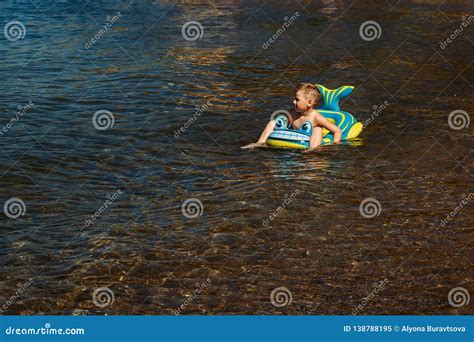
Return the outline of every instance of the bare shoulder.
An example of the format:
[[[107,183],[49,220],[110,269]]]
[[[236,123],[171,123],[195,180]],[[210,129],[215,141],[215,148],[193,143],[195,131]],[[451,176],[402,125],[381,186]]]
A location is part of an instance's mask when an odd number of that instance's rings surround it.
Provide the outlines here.
[[[316,110],[313,110],[309,116],[309,120],[310,118],[312,122],[313,120],[313,123],[317,123],[318,121],[318,117],[322,114],[318,114],[320,113],[315,109]]]
[[[320,114],[320,112],[316,110],[312,110],[314,111],[311,114],[311,118],[316,127],[316,125],[318,125],[321,119],[321,118],[325,118]]]
[[[315,118],[319,118],[323,117],[321,113],[317,110],[315,110],[311,113],[313,114]]]

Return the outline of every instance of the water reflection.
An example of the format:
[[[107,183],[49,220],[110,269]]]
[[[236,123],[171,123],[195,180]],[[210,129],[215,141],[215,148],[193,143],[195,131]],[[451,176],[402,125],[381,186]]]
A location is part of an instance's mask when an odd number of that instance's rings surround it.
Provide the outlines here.
[[[9,122],[17,107],[31,101],[36,105],[1,137],[3,157],[0,161],[3,201],[16,196],[26,202],[26,214],[19,220],[1,219],[0,262],[4,276],[0,284],[0,303],[14,294],[15,284],[34,278],[35,284],[5,312],[9,314],[171,314],[192,293],[195,283],[211,278],[211,285],[181,314],[302,314],[350,314],[369,284],[388,277],[390,295],[373,301],[366,314],[451,314],[446,302],[447,286],[462,284],[473,277],[468,244],[472,218],[462,210],[446,228],[438,224],[458,203],[472,182],[469,165],[471,127],[456,132],[446,123],[451,110],[472,108],[471,88],[468,84],[471,46],[467,40],[467,31],[443,51],[438,47],[469,10],[469,4],[412,2],[389,6],[371,1],[324,1],[320,3],[291,1],[262,4],[261,8],[249,1],[211,4],[192,1],[168,2],[132,2],[126,3],[41,4],[41,13],[30,3],[0,3],[1,13],[22,13],[29,16],[26,39],[0,45],[4,81],[0,102],[2,126]],[[350,83],[357,87],[342,107],[364,122],[373,115],[373,105],[390,104],[367,125],[360,139],[334,146],[326,146],[313,154],[267,149],[244,151],[239,147],[256,139],[273,111],[290,107],[295,86],[302,81],[319,82],[331,88]],[[123,10],[123,18],[88,51],[82,47],[97,31],[107,15]],[[361,18],[379,19],[383,32],[380,39],[369,43],[359,38]],[[280,310],[268,301],[271,289],[284,285],[291,290],[295,303]],[[106,286],[115,292],[115,304],[102,310],[90,300],[94,289]],[[199,20],[205,32],[200,40],[188,41],[182,37],[181,26],[188,20]],[[100,132],[91,124],[94,112],[106,109],[116,118],[112,128]],[[381,204],[381,214],[369,220],[358,211],[362,199],[374,196]],[[283,18],[297,11],[302,15],[266,50],[261,45],[282,26]],[[190,219],[182,214],[182,203],[189,198],[198,198],[204,206],[201,215]],[[124,192],[89,226],[84,224],[118,188]],[[280,210],[283,200],[297,189],[302,193]],[[421,287],[431,296],[413,299]],[[437,26],[426,20],[427,13],[437,17]],[[440,260],[457,266],[440,269]],[[276,218],[264,224],[273,212]],[[470,313],[464,307],[457,313]]]

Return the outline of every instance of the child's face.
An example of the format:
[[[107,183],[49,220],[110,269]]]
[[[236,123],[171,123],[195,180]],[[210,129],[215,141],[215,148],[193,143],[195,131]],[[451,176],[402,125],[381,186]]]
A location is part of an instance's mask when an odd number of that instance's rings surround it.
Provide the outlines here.
[[[304,92],[300,91],[299,91],[295,93],[295,98],[293,102],[296,112],[303,112],[308,111],[311,107],[313,103],[313,101],[305,96]]]

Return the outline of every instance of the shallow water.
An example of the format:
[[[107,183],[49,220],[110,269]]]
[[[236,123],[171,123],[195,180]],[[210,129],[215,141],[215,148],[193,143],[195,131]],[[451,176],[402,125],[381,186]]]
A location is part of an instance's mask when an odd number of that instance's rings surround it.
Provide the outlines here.
[[[9,314],[172,314],[183,304],[182,314],[350,314],[370,295],[357,314],[473,314],[472,304],[455,308],[448,302],[448,291],[459,286],[473,293],[472,124],[459,130],[449,128],[448,117],[453,110],[472,111],[473,47],[472,23],[443,49],[439,45],[461,25],[462,16],[473,12],[474,6],[457,2],[424,2],[326,1],[316,4],[293,1],[255,4],[249,1],[207,4],[203,2],[75,3],[10,2],[0,4],[1,23],[19,19],[26,27],[26,37],[14,42],[1,39],[1,127],[8,124],[20,106],[34,103],[1,137],[1,203],[17,197],[25,204],[24,215],[17,218],[1,217],[0,260],[1,264],[0,303],[10,303],[1,310]],[[356,89],[341,105],[361,121],[370,121],[360,138],[350,143],[325,147],[313,154],[268,149],[240,150],[240,146],[255,141],[273,111],[290,108],[294,87],[301,81],[320,83],[332,88],[351,83]],[[181,34],[181,26],[192,19],[201,22],[204,31],[200,40],[186,41]],[[361,23],[374,19],[381,27],[381,38],[365,42],[358,33]],[[91,119],[98,109],[113,113],[114,125],[107,130],[96,130]],[[113,291],[114,301],[103,308],[93,304],[93,291],[104,286]],[[269,296],[278,287],[288,288],[292,302],[282,308],[272,304]],[[189,198],[198,198],[202,204],[195,218],[184,217],[180,206]],[[373,218],[362,217],[359,206],[368,197],[380,203]],[[114,14],[120,18],[88,49],[83,45],[94,37]],[[266,49],[261,46],[292,16],[297,19]],[[177,133],[191,118],[196,118],[183,133]],[[98,218],[86,223],[98,211]]]

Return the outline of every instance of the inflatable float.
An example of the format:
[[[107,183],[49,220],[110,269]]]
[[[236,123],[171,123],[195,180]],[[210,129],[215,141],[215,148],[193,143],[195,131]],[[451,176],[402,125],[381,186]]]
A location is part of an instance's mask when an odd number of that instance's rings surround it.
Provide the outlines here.
[[[322,105],[316,108],[323,116],[341,129],[342,133],[341,141],[355,138],[361,133],[363,126],[353,115],[347,112],[343,111],[339,108],[339,100],[351,94],[354,88],[353,86],[343,86],[333,90],[318,84],[316,84],[322,97]],[[275,116],[276,123],[275,128],[268,138],[266,144],[274,147],[307,149],[310,145],[310,138],[312,134],[312,124],[308,121],[304,122],[298,130],[288,128],[289,119],[288,112],[283,111]],[[332,133],[326,129],[323,129],[323,133],[322,146],[333,142],[334,138]]]

